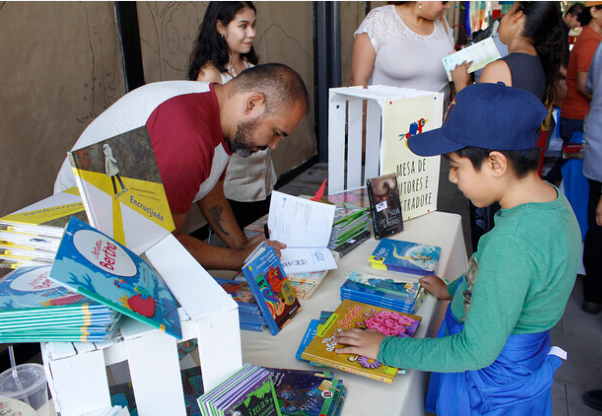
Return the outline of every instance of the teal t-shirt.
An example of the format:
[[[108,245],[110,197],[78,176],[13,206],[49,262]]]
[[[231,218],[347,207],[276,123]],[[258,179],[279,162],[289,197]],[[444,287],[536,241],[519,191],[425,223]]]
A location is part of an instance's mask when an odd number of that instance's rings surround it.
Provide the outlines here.
[[[464,330],[457,334],[440,338],[413,339],[390,337],[385,338],[381,344],[378,360],[388,365],[401,368],[441,372],[461,372],[480,369],[489,365],[498,357],[510,334],[538,333],[549,329],[557,323],[561,317],[575,281],[581,254],[581,234],[573,211],[565,197],[560,193],[556,200],[546,203],[528,203],[509,209],[502,209],[495,216],[495,227],[480,239],[477,250],[470,261],[470,268],[461,284],[457,279],[448,286],[448,290],[453,296],[451,303],[452,311],[458,322],[464,321]],[[466,295],[467,285],[466,280],[473,282],[471,296]],[[464,301],[470,297],[470,307]]]

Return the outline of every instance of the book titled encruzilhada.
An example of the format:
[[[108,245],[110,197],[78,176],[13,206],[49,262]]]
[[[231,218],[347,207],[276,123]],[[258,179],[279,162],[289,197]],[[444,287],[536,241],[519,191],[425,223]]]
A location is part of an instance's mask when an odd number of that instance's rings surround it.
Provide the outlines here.
[[[153,150],[146,127],[142,126],[138,128],[70,152],[68,155],[90,224],[97,229],[124,245],[137,254],[141,254],[172,231],[175,227]]]
[[[182,335],[176,300],[166,284],[157,272],[140,257],[130,250],[105,234],[73,217],[67,226],[50,273],[50,278],[81,294],[128,316],[147,324],[179,339]]]
[[[345,346],[336,343],[333,338],[334,334],[348,329],[357,328],[363,329],[372,328],[388,336],[412,337],[416,331],[421,321],[421,317],[345,299],[340,304],[325,324],[321,326],[316,335],[301,355],[300,358],[380,381],[391,383],[398,372],[397,368],[388,366],[374,359],[354,354],[336,354],[335,349]]]

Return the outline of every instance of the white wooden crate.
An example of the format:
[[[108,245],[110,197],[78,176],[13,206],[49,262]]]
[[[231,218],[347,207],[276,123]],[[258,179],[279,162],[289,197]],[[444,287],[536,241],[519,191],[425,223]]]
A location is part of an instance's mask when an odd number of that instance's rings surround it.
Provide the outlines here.
[[[106,367],[126,360],[129,368],[139,416],[171,415],[175,416],[186,415],[177,348],[177,339],[132,319],[128,319],[120,328],[120,335],[115,337],[112,343],[42,343],[42,353],[49,386],[57,413],[68,416],[89,412],[110,406],[109,386]],[[182,326],[183,340],[197,339],[204,389],[208,392],[242,366],[241,342],[237,307],[234,301],[180,244],[175,237],[169,235],[145,253],[148,259],[166,282],[181,306],[179,313]]]

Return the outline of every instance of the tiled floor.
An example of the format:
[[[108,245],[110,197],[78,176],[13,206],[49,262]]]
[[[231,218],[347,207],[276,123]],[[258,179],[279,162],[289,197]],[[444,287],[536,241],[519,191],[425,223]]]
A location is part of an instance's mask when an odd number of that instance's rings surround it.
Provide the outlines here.
[[[585,406],[581,397],[587,390],[602,389],[602,314],[594,316],[581,312],[582,292],[581,280],[578,279],[561,320],[552,330],[552,345],[556,345],[567,351],[568,359],[557,371],[552,389],[553,401],[553,416],[594,416],[602,413]],[[443,159],[442,164],[438,204],[438,210],[462,214],[464,235],[468,253],[472,252],[470,243],[468,215],[468,203],[460,191],[447,180],[448,162]],[[313,194],[327,176],[327,164],[317,164],[278,190],[295,195],[304,194]]]

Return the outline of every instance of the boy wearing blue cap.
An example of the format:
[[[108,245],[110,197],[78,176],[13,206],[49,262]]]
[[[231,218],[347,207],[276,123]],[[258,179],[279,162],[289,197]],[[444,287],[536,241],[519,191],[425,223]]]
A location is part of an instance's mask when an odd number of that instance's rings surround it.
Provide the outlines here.
[[[500,84],[476,84],[462,90],[451,104],[443,127],[410,138],[407,143],[412,151],[421,156],[446,155],[451,165],[449,179],[479,208],[499,202],[502,208],[495,216],[495,228],[482,237],[469,263],[469,270],[460,278],[448,285],[435,275],[421,278],[422,285],[441,300],[452,300],[437,338],[418,339],[387,337],[375,331],[354,329],[342,332],[334,340],[348,346],[337,349],[338,353],[358,354],[374,358],[390,366],[436,372],[432,374],[426,406],[427,410],[442,415],[551,415],[551,388],[554,372],[561,362],[555,354],[566,355],[563,350],[550,346],[549,330],[560,320],[576,278],[581,248],[581,238],[577,222],[569,203],[555,187],[541,180],[537,173],[539,150],[536,146],[539,126],[548,113],[540,101],[530,93]]]

